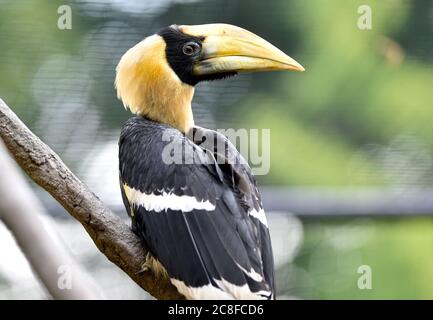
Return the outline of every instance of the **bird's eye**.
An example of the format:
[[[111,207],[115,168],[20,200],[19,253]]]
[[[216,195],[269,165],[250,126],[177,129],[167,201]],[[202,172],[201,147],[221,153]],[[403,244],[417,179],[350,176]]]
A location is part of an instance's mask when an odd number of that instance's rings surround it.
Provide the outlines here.
[[[188,42],[183,46],[182,50],[185,55],[191,56],[199,52],[201,48],[199,44],[195,42]]]

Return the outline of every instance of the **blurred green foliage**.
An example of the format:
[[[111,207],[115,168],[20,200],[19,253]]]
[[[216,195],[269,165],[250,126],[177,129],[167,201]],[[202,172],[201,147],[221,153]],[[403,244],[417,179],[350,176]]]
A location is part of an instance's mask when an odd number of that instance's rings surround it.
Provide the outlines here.
[[[73,61],[83,67],[74,74],[56,70],[55,82],[59,82],[72,91],[76,88],[67,81],[87,71],[92,79],[87,108],[100,117],[98,132],[118,130],[121,124],[129,115],[116,99],[113,87],[114,68],[122,50],[166,25],[223,22],[235,24],[256,32],[278,46],[306,67],[307,72],[258,74],[251,77],[251,90],[234,105],[224,105],[209,111],[223,128],[228,125],[220,119],[232,118],[246,128],[271,128],[271,170],[269,175],[259,177],[260,184],[279,185],[350,186],[356,185],[395,186],[433,186],[433,65],[433,3],[427,0],[407,1],[348,0],[234,1],[167,1],[156,11],[157,2],[152,1],[140,12],[118,9],[113,1],[101,1],[90,7],[91,1],[67,1],[73,9],[73,29],[65,32],[57,28],[57,9],[64,1],[0,0],[0,94],[29,126],[37,131],[36,123],[42,117],[43,99],[35,97],[36,73],[53,56],[67,65]],[[280,270],[278,281],[281,293],[303,298],[433,298],[433,221],[429,218],[393,220],[305,221],[305,242],[295,263]],[[124,28],[117,33],[125,42],[120,43],[119,38],[107,39],[107,47],[93,51],[92,42],[101,40],[94,36],[113,21]],[[373,290],[359,290],[356,286],[358,265],[369,264],[373,271]],[[373,13],[373,30],[360,30],[357,26],[359,5],[370,5]],[[102,144],[107,136],[85,135],[88,145]],[[82,121],[72,116],[65,123]],[[45,91],[47,96],[58,93],[53,89]],[[81,151],[77,150],[78,163],[82,161]],[[68,155],[59,150],[60,155],[68,161]],[[107,63],[101,63],[97,58],[106,58]],[[59,138],[70,135],[61,131]],[[128,38],[128,30],[136,32]],[[91,50],[92,60],[86,52]]]
[[[413,9],[420,13],[418,6],[423,3],[427,12],[431,4],[421,1],[410,4],[406,2],[366,1],[361,3],[371,5],[373,16],[373,30],[360,30],[357,26],[359,1],[328,1],[326,5],[319,1],[291,2],[286,3],[287,11],[303,12],[298,15],[291,15],[287,22],[300,33],[297,51],[292,53],[308,70],[302,74],[285,74],[280,77],[270,100],[268,93],[257,94],[246,100],[239,114],[249,114],[248,123],[265,128],[272,126],[272,159],[271,174],[263,178],[267,183],[321,185],[362,185],[391,184],[396,182],[385,177],[374,157],[365,156],[362,167],[357,167],[352,156],[365,144],[375,144],[386,148],[396,136],[404,135],[410,136],[423,145],[431,157],[433,150],[433,127],[431,123],[433,116],[433,75],[431,62],[433,35],[430,17],[430,28],[412,33],[411,48],[405,48],[396,40],[407,34],[407,28],[418,23],[419,17],[411,14]],[[412,54],[418,44],[421,52],[428,51],[430,55],[420,57]]]
[[[286,282],[281,281],[282,291],[303,298],[336,299],[433,299],[433,257],[430,253],[433,242],[433,220],[423,218],[411,218],[413,219],[383,220],[365,220],[309,221],[305,223],[305,229],[306,238],[302,249],[291,272],[286,271]],[[371,267],[372,277],[372,289],[358,289],[358,279],[363,275],[357,271],[361,265],[367,265]]]

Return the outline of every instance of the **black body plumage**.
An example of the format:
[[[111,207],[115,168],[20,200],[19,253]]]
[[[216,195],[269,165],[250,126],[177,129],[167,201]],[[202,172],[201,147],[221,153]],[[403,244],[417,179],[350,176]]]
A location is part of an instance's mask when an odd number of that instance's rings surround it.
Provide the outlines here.
[[[256,213],[261,210],[261,202],[254,178],[248,165],[235,148],[224,136],[216,132],[198,127],[194,128],[196,135],[200,137],[199,141],[190,140],[179,131],[169,126],[151,121],[142,117],[134,117],[127,121],[122,130],[119,143],[119,160],[120,178],[123,200],[132,220],[133,231],[141,238],[153,256],[161,262],[171,279],[181,281],[186,287],[204,291],[214,288],[235,298],[252,298],[240,293],[247,290],[259,298],[273,298],[275,293],[273,257],[268,228],[265,224],[250,213],[253,209]],[[175,164],[165,162],[162,157],[168,144],[186,150],[186,156],[194,155],[194,163]],[[143,204],[125,190],[125,185],[141,194],[166,197],[163,209]],[[208,202],[214,209],[194,209],[181,210],[168,195],[173,195],[181,199],[191,199],[198,203]],[[221,141],[225,147],[224,151],[216,150],[213,146],[221,146]]]

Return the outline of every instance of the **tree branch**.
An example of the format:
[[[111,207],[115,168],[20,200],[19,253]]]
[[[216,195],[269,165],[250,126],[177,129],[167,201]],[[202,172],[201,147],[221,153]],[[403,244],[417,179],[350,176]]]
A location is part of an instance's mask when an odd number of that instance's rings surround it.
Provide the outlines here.
[[[108,259],[119,267],[126,273],[142,288],[158,299],[179,299],[183,298],[166,278],[159,278],[149,270],[142,272],[142,266],[145,260],[146,250],[139,239],[121,219],[105,206],[103,202],[95,195],[68,169],[59,156],[30,131],[4,102],[0,98],[0,136],[16,161],[21,167],[34,181],[48,192],[77,220],[81,223],[98,248]]]

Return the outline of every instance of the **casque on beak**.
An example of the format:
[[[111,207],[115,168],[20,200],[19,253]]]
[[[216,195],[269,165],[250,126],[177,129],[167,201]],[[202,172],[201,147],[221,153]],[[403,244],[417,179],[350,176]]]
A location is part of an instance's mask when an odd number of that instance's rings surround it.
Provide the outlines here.
[[[190,35],[204,38],[202,45],[202,55],[194,65],[193,71],[195,75],[202,75],[229,72],[246,72],[267,71],[282,70],[305,71],[303,66],[267,41],[251,32],[236,26],[225,24],[205,24],[207,25],[179,26],[179,29],[184,33]]]

